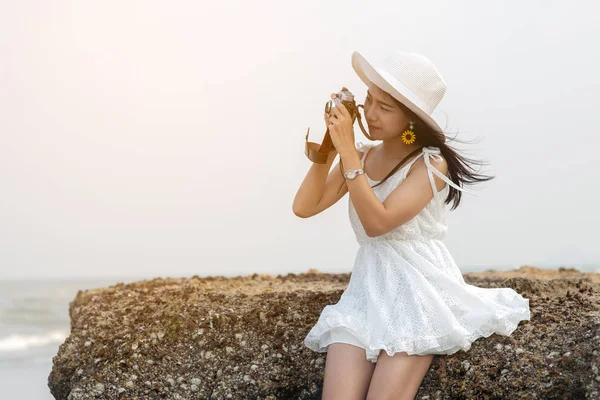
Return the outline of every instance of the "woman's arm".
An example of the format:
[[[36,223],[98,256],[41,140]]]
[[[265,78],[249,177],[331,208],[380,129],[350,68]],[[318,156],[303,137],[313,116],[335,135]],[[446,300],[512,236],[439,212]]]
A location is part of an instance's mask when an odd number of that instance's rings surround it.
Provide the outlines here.
[[[324,194],[327,184],[331,182],[334,178],[336,170],[329,172],[330,168],[337,154],[335,151],[331,151],[328,156],[326,164],[312,163],[310,168],[295,196],[292,207],[295,215],[304,218],[311,217],[319,202]],[[336,172],[340,175],[339,171]]]
[[[371,237],[379,230],[380,222],[383,218],[385,212],[385,208],[381,202],[376,196],[367,179],[364,173],[351,180],[345,179],[352,203],[364,229],[366,234]],[[363,169],[359,152],[356,153],[344,153],[340,155],[345,171],[349,169]]]
[[[430,202],[434,195],[428,176],[428,170],[422,158],[419,158],[410,169],[408,174],[401,184],[390,193],[383,202],[377,198],[364,174],[360,175],[355,179],[346,181],[352,202],[366,234],[370,237],[374,237],[382,235],[412,219]],[[357,169],[361,168],[360,159],[353,154],[342,155],[342,159],[345,170],[352,168]],[[448,170],[446,160],[438,161],[431,160],[431,165],[445,175]],[[434,179],[437,189],[441,190],[446,184],[443,180],[434,175]]]
[[[428,177],[429,170],[425,164],[423,158],[419,158],[410,168],[407,176],[398,187],[393,190],[384,201],[383,204],[385,211],[377,229],[373,233],[377,236],[385,234],[415,217],[431,201],[435,194]],[[444,175],[448,173],[448,166],[445,159],[437,160],[431,159],[431,166],[436,169]],[[434,173],[433,177],[437,191],[442,190],[446,186],[446,182],[438,177]]]

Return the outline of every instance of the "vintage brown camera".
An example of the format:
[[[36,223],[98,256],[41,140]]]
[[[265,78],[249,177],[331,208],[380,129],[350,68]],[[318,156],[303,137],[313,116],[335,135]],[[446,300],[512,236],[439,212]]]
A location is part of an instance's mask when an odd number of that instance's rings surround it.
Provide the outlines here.
[[[354,96],[347,88],[343,87],[341,91],[337,93],[336,98],[328,101],[325,105],[325,112],[329,114],[334,106],[340,103],[344,105],[352,117],[352,125],[356,119],[358,119],[360,127],[363,132],[369,139],[373,140],[365,130],[362,124],[362,119],[358,108],[364,105],[357,105],[354,99]],[[309,142],[308,138],[310,127],[309,127],[306,135],[305,154],[312,162],[320,164],[326,164],[329,152],[335,150],[335,147],[331,139],[328,127],[321,144],[314,142]]]

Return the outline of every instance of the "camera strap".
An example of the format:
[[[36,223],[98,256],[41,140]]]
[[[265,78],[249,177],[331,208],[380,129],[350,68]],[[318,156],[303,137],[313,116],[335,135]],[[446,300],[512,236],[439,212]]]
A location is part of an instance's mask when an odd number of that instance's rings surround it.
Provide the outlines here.
[[[334,151],[335,147],[331,139],[328,127],[326,131],[323,140],[321,144],[314,142],[309,142],[308,139],[310,128],[309,126],[305,140],[305,154],[313,163],[322,164],[326,164],[328,158],[329,152]],[[358,119],[360,128],[365,136],[370,140],[374,140],[366,131],[362,123],[361,115],[358,108],[363,107],[363,105],[358,105],[355,112],[350,112],[353,118],[353,124],[356,119]]]

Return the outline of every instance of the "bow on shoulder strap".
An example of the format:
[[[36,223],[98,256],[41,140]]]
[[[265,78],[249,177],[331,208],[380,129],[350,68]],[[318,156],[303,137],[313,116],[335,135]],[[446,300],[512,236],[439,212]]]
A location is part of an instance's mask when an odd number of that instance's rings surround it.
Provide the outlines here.
[[[460,191],[471,194],[478,197],[475,193],[460,187],[453,182],[446,176],[439,172],[436,168],[431,165],[430,157],[437,161],[443,160],[444,159],[440,156],[441,152],[439,148],[430,146],[426,146],[428,147],[423,147],[423,158],[428,170],[443,180],[449,185]],[[432,177],[430,175],[432,186],[435,188],[434,182]]]

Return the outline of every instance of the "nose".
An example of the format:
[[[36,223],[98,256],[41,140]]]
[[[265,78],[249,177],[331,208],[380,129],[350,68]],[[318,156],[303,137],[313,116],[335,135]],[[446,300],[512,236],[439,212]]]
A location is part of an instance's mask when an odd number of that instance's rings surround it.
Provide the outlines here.
[[[367,106],[363,106],[365,115],[365,117],[368,123],[373,123],[373,125],[376,125],[375,121],[377,120],[375,117],[375,113],[371,108]]]

